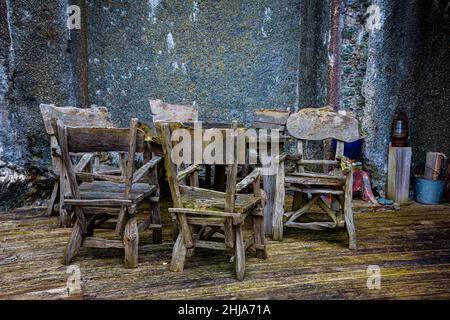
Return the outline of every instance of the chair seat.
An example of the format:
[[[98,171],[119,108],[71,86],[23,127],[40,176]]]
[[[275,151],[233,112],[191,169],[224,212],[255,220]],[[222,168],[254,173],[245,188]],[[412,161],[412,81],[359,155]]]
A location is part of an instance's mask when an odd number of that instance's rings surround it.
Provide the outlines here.
[[[79,187],[82,200],[105,199],[126,199],[124,194],[126,185],[122,183],[117,183],[106,181],[95,181],[91,183],[82,183]],[[145,183],[136,183],[132,185],[131,195],[129,199],[133,201],[133,203],[137,203],[149,196],[158,188],[154,185],[152,185]]]
[[[225,201],[226,193],[206,189],[196,188],[185,186],[180,186],[181,200],[185,208],[196,209],[202,209],[212,211],[225,211]],[[235,208],[234,212],[239,213],[244,213],[253,208],[262,200],[260,198],[250,194],[237,194],[236,197]]]

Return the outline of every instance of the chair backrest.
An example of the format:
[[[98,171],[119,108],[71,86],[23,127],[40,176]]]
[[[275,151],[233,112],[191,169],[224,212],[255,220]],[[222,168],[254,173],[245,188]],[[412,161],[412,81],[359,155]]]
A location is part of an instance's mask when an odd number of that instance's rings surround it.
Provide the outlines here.
[[[70,184],[72,195],[76,195],[78,192],[77,178],[90,180],[97,179],[121,183],[126,183],[125,193],[126,197],[130,194],[133,181],[133,177],[136,153],[140,153],[147,152],[144,132],[137,128],[138,124],[138,119],[131,119],[130,128],[99,128],[77,127],[68,127],[60,120],[51,123],[61,149],[62,162]],[[128,154],[123,174],[121,177],[113,175],[103,174],[80,173],[75,171],[75,166],[71,159],[70,155],[74,153],[90,153],[92,152],[120,152]]]
[[[150,100],[150,105],[153,118],[153,122],[162,121],[185,122],[198,122],[198,111],[195,106],[191,106],[171,104],[167,104],[160,100]]]
[[[357,119],[347,115],[337,113],[330,107],[322,108],[309,108],[303,109],[289,117],[287,121],[287,129],[290,135],[298,139],[297,152],[299,156],[303,157],[304,153],[304,141],[320,141],[333,138],[337,140],[335,159],[342,158],[344,151],[344,142],[352,142],[360,139],[359,132],[359,127]],[[323,163],[318,160],[315,161],[311,160],[311,164],[329,164],[331,165],[335,164],[324,160]],[[304,164],[309,160],[303,159]]]
[[[111,121],[111,116],[106,108],[93,106],[85,109],[70,107],[60,107],[50,104],[41,104],[40,108],[47,134],[49,135],[51,140],[52,170],[57,174],[59,174],[59,161],[55,159],[53,150],[59,148],[55,135],[54,129],[52,125],[52,119],[63,121],[64,125],[72,127],[100,127],[102,128],[115,127]]]
[[[290,111],[275,110],[267,109],[260,109],[255,111],[253,123],[253,128],[258,129],[278,129],[283,134],[286,130],[286,124],[288,119],[290,115]]]
[[[345,142],[353,142],[359,139],[359,131],[358,122],[355,118],[335,112],[331,107],[326,107],[324,108],[311,108],[303,109],[289,117],[287,121],[287,127],[289,134],[298,139],[305,140],[323,140],[331,138]]]
[[[164,152],[164,158],[168,181],[175,207],[183,207],[180,198],[186,186],[181,185],[178,177],[177,164],[172,160],[172,155],[178,153],[175,149],[179,143],[183,143],[184,140],[178,139],[178,135],[173,135],[176,129],[187,129],[183,132],[189,132],[191,137],[192,155],[189,155],[193,161],[195,166],[210,164],[205,161],[202,156],[195,158],[194,153],[198,154],[203,151],[205,146],[210,142],[203,140],[209,129],[197,129],[185,126],[181,123],[169,122],[156,122],[156,126],[158,137]],[[225,140],[223,142],[224,150],[223,148],[224,163],[226,163],[228,171],[226,189],[226,198],[225,200],[227,212],[233,212],[235,204],[236,187],[238,159],[237,159],[238,137],[238,133],[237,122],[233,122],[233,125],[226,129],[222,128],[218,129]],[[202,150],[197,150],[192,140],[198,138],[202,139]]]
[[[60,107],[50,104],[41,104],[40,108],[47,134],[54,135],[51,119],[55,119],[63,121],[64,125],[71,127],[115,127],[111,120],[111,117],[106,107],[98,107],[94,105],[86,109],[70,107]]]

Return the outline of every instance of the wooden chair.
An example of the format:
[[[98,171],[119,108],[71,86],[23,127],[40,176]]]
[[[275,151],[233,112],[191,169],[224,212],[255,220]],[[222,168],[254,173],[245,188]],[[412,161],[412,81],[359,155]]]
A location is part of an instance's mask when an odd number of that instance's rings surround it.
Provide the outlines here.
[[[351,142],[359,139],[358,123],[356,119],[336,113],[330,107],[320,109],[304,109],[290,117],[287,122],[288,131],[293,137],[298,139],[297,153],[293,155],[283,154],[277,158],[277,174],[276,183],[275,210],[273,218],[273,240],[283,240],[283,227],[289,227],[314,230],[322,230],[339,227],[345,227],[349,237],[349,249],[356,249],[356,233],[352,209],[352,190],[353,178],[351,162],[343,156],[344,148],[344,142]],[[335,160],[312,160],[304,159],[304,142],[310,140],[322,140],[331,138],[338,139]],[[296,221],[309,212],[314,205],[318,205],[329,217],[331,221],[309,222],[302,222]],[[295,191],[292,211],[284,212],[285,190]],[[334,170],[324,173],[319,173],[313,170],[308,171],[304,167],[311,166],[324,166]],[[284,162],[289,159],[296,163],[295,171],[285,173]],[[323,199],[322,195],[332,195],[332,201],[331,206]]]
[[[155,243],[161,243],[161,220],[159,206],[159,190],[156,166],[162,157],[153,157],[150,149],[145,141],[144,133],[137,128],[138,123],[137,119],[131,119],[130,128],[104,128],[68,127],[60,120],[53,124],[61,151],[62,164],[69,181],[70,193],[64,195],[63,206],[68,212],[73,212],[76,219],[71,236],[64,254],[63,263],[67,266],[79,251],[80,246],[98,248],[120,248],[125,250],[124,262],[126,267],[137,267],[139,234],[138,229],[153,229],[153,239]],[[127,154],[127,159],[124,158],[124,175],[119,176],[102,173],[88,173],[77,170],[71,158],[71,153],[94,153],[97,152],[121,152]],[[111,219],[116,219],[115,231],[121,240],[108,240],[94,237],[94,228]],[[151,220],[138,227],[136,219],[136,206],[144,200],[150,202]],[[144,164],[139,170],[135,171],[135,157],[137,153],[143,153]],[[78,180],[83,181],[79,186]]]
[[[47,213],[50,217],[55,211],[55,204],[58,198],[63,199],[62,195],[65,191],[68,185],[66,176],[62,170],[60,147],[57,142],[56,135],[52,126],[52,119],[62,120],[66,126],[75,127],[114,127],[107,109],[106,108],[93,106],[90,108],[84,109],[69,107],[57,107],[54,105],[41,104],[40,108],[46,131],[50,137],[52,166],[51,170],[57,179],[54,185],[52,194],[48,206]],[[94,172],[108,172],[115,168],[100,164],[100,154],[83,154],[79,165]],[[70,218],[62,207],[61,202],[59,208],[59,213],[62,227],[70,227]]]
[[[264,224],[263,209],[265,201],[264,191],[260,187],[260,170],[257,169],[239,183],[236,183],[237,177],[237,162],[228,165],[226,192],[220,192],[197,187],[198,180],[195,176],[201,164],[194,164],[177,173],[177,169],[171,157],[173,148],[177,145],[171,141],[172,133],[175,129],[182,127],[180,123],[168,123],[158,122],[156,126],[159,138],[163,146],[165,163],[169,183],[173,200],[173,207],[168,210],[179,224],[179,233],[174,246],[170,270],[177,272],[183,271],[186,257],[193,255],[195,248],[204,248],[231,252],[232,258],[234,260],[237,279],[243,280],[245,272],[245,253],[247,249],[256,250],[257,257],[263,259],[267,258],[264,231]],[[253,230],[251,237],[244,241],[243,226],[245,221],[251,219]],[[253,194],[237,194],[249,185],[253,185]],[[187,176],[193,176],[190,187],[179,183]],[[235,139],[234,148],[237,144]]]

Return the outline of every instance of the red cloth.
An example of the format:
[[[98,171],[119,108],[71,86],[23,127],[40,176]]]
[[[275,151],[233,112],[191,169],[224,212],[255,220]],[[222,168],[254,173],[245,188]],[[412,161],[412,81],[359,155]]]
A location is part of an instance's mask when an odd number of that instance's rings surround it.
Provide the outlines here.
[[[376,200],[371,188],[370,175],[366,172],[362,170],[357,170],[353,171],[353,193],[360,192],[362,193],[362,199],[365,201],[370,201],[375,204],[378,205],[378,201]]]

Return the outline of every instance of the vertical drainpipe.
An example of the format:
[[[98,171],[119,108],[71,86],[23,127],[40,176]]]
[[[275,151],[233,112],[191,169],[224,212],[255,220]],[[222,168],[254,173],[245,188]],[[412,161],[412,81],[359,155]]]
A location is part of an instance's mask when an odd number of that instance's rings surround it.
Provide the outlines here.
[[[75,66],[76,78],[78,82],[78,92],[77,94],[78,102],[81,108],[89,108],[88,76],[88,51],[87,36],[88,32],[87,13],[86,4],[85,0],[78,0],[78,6],[80,7],[81,15],[81,30],[71,30],[71,36],[73,48],[74,60]]]
[[[337,112],[340,108],[340,87],[341,83],[340,79],[341,63],[341,24],[342,0],[331,0],[330,25],[330,32],[328,48],[328,64],[327,87],[327,105],[332,107]],[[333,159],[334,155],[333,154],[331,144],[331,138],[323,141],[324,159]],[[324,173],[328,173],[329,169],[328,165],[323,167]]]
[[[340,92],[341,52],[341,24],[342,0],[331,0],[330,39],[329,41],[328,54],[329,59],[328,64],[328,75],[327,79],[328,81],[327,85],[328,91],[327,100],[327,104],[337,111],[340,109]]]

